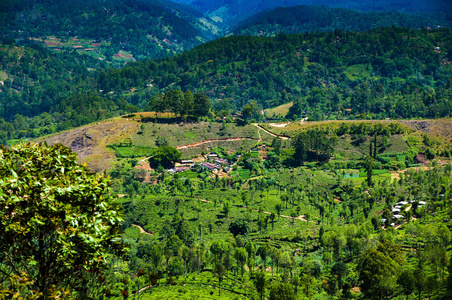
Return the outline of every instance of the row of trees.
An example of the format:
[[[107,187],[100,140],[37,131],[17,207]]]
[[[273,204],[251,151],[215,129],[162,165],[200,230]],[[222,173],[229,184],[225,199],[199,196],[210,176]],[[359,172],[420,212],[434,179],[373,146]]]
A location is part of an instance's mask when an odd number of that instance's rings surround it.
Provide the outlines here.
[[[175,90],[171,89],[171,90],[153,97],[146,108],[146,110],[153,111],[160,113],[168,111],[180,116],[189,117],[201,117],[205,116],[209,113],[211,105],[210,101],[207,95],[202,92],[198,92],[193,95],[189,89],[184,93],[179,90]]]

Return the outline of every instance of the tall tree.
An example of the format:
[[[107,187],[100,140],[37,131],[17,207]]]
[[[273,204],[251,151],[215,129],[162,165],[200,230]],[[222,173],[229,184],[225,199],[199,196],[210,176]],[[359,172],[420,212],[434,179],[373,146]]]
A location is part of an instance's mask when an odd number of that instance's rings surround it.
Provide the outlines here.
[[[33,144],[20,144],[11,148],[0,148],[0,183],[0,229],[1,235],[0,254],[2,258],[1,271],[30,281],[27,290],[28,295],[41,293],[43,298],[57,297],[60,291],[77,292],[80,298],[89,298],[91,290],[85,285],[89,278],[99,276],[106,267],[112,254],[124,254],[124,248],[121,242],[121,233],[120,224],[122,220],[119,206],[113,202],[113,197],[109,195],[110,180],[104,175],[90,173],[87,168],[76,163],[76,154],[69,149],[61,145],[50,146]],[[13,287],[7,278],[2,284],[7,290]]]
[[[397,264],[392,259],[381,252],[374,249],[369,249],[363,256],[358,268],[360,283],[361,281],[360,287],[362,292],[366,299],[372,299],[379,300],[392,294],[395,288]]]
[[[254,283],[254,284],[259,295],[261,300],[264,298],[265,290],[267,283],[266,276],[265,272],[258,272],[255,274]]]
[[[373,186],[373,179],[372,181],[373,169],[375,164],[373,158],[369,155],[367,155],[365,159],[364,164],[366,172],[366,181],[368,186],[371,187]]]
[[[293,157],[295,163],[300,163],[306,160],[317,159],[325,159],[331,156],[334,150],[334,147],[337,141],[337,136],[330,137],[323,131],[316,129],[311,130],[303,131],[296,136],[292,141],[292,145],[295,149]]]
[[[199,117],[207,115],[210,109],[211,105],[210,101],[208,97],[205,93],[199,92],[197,92],[194,96],[194,115],[198,117]]]
[[[195,105],[194,101],[194,97],[191,91],[189,90],[187,90],[184,95],[184,98],[182,107],[182,111],[185,116],[189,116],[194,114],[194,105]]]

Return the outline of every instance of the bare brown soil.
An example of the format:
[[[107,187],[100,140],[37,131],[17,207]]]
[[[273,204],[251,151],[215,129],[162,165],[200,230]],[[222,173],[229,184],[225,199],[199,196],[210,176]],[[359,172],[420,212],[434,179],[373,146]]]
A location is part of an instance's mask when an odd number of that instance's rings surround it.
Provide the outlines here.
[[[401,121],[401,123],[406,125],[414,130],[440,137],[445,138],[448,140],[452,140],[452,119],[439,119],[437,120],[409,120]]]
[[[38,139],[37,142],[46,142],[51,145],[52,144],[60,143],[70,148],[77,154],[79,163],[86,163],[91,171],[100,172],[110,168],[112,163],[116,158],[113,151],[105,146],[129,137],[139,129],[140,123],[122,118],[117,118],[112,120],[88,125],[49,136]]]
[[[144,230],[141,226],[134,224],[131,225],[134,226],[138,228],[139,228],[141,234],[142,233],[149,235],[152,235],[152,233],[150,233]]]
[[[140,170],[144,170],[145,172],[145,176],[142,182],[145,183],[156,183],[156,181],[154,180],[152,180],[151,175],[150,175],[153,170],[150,166],[148,160],[146,159],[142,159],[144,160],[141,160],[135,168],[135,169]]]

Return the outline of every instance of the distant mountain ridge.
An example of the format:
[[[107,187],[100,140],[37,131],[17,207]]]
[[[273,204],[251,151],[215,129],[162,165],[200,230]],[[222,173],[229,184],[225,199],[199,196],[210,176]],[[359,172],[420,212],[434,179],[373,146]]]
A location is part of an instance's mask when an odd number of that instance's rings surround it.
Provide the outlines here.
[[[397,26],[416,28],[452,23],[452,16],[442,12],[441,19],[446,22],[429,22],[429,17],[420,14],[411,16],[395,12],[359,12],[337,7],[343,6],[358,9],[387,9],[412,11],[424,7],[436,8],[444,0],[433,1],[439,4],[435,6],[421,6],[423,1],[407,2],[396,2],[392,0],[369,1],[339,0],[266,0],[250,1],[228,0],[213,1],[199,0],[178,0],[172,1],[150,0],[79,0],[3,0],[0,4],[0,37],[11,38],[22,42],[27,41],[40,43],[57,52],[66,51],[75,51],[80,54],[86,54],[107,62],[110,66],[119,67],[131,61],[166,57],[189,50],[203,43],[229,34],[272,35],[278,32],[295,33],[310,31],[317,32],[338,29],[362,31],[376,27]],[[300,3],[313,6],[292,6]],[[321,9],[313,4],[326,5]],[[237,24],[241,25],[234,30]]]
[[[177,2],[184,3],[192,6],[206,14],[213,19],[223,23],[223,27],[233,26],[251,16],[257,13],[273,9],[277,7],[290,7],[298,5],[324,5],[330,7],[339,7],[364,11],[392,11],[407,12],[446,11],[450,12],[452,7],[450,0],[439,0],[435,1],[419,0],[412,1],[380,0],[286,0],[259,0],[253,1],[231,0],[210,1],[208,0],[174,0]]]
[[[362,31],[380,27],[388,27],[393,26],[411,28],[429,28],[450,27],[452,20],[448,20],[447,14],[439,12],[419,13],[404,13],[393,11],[371,11],[367,12],[359,11],[343,8],[333,8],[325,6],[313,6],[299,5],[292,7],[278,7],[272,10],[259,13],[249,18],[242,22],[233,30],[234,34],[243,35],[252,35],[271,36],[281,32],[290,33],[313,32],[324,32],[333,31],[336,29],[354,31]]]
[[[92,55],[97,54],[101,60],[116,61],[163,57],[190,49],[206,41],[216,38],[210,21],[194,8],[168,1],[163,2],[156,0],[112,0],[108,1],[96,0],[63,0],[59,1],[43,0],[23,0],[4,2],[0,6],[0,29],[2,36],[24,40],[32,39],[41,42],[58,51],[75,49],[79,51],[86,50]]]

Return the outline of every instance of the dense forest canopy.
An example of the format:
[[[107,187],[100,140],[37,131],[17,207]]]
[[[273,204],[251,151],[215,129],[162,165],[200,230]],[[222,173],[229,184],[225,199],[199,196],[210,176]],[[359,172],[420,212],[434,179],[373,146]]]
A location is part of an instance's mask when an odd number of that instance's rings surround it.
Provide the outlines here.
[[[198,21],[203,15],[193,9],[183,7],[170,2],[161,2],[157,0],[144,1],[140,0],[86,1],[63,0],[58,1],[41,0],[37,1],[23,0],[3,5],[0,9],[0,27],[3,36],[23,40],[32,39],[45,42],[46,45],[58,51],[68,49],[80,51],[89,49],[87,55],[96,55],[114,64],[119,64],[118,55],[123,51],[131,54],[134,59],[140,59],[162,57],[190,49],[216,36]]]
[[[338,30],[327,33],[281,34],[273,38],[239,36],[224,38],[204,44],[190,51],[165,60],[134,63],[120,70],[111,70],[99,73],[98,85],[102,90],[107,91],[136,87],[138,89],[148,84],[153,84],[153,89],[142,89],[143,93],[137,93],[135,100],[142,101],[138,98],[151,92],[157,88],[164,90],[175,85],[182,89],[203,90],[214,100],[213,107],[224,104],[234,110],[254,101],[264,108],[271,107],[297,99],[305,103],[303,111],[319,109],[323,113],[333,113],[348,107],[359,113],[380,113],[380,106],[386,110],[416,90],[416,97],[425,93],[431,96],[435,96],[434,90],[446,87],[451,71],[449,62],[451,58],[451,33],[449,29],[425,30],[413,30],[393,27],[357,33]],[[426,109],[415,109],[410,113],[396,114],[404,117],[425,116],[429,103]],[[378,95],[378,105],[372,100],[369,93],[363,98],[359,92],[364,89]]]
[[[273,10],[260,13],[255,15],[240,23],[234,30],[235,35],[258,35],[271,36],[281,32],[290,33],[313,32],[329,32],[339,29],[349,31],[362,31],[374,28],[394,26],[418,29],[424,27],[437,28],[438,26],[443,27],[450,27],[452,23],[452,15],[448,16],[447,12],[425,13],[404,13],[392,11],[381,11],[363,12],[342,8],[332,8],[324,6],[308,6],[303,5],[292,7],[278,7]]]
[[[120,112],[134,111],[145,108],[153,97],[173,89],[182,91],[205,92],[210,99],[214,110],[232,113],[254,103],[256,110],[271,107],[290,102],[294,103],[287,118],[309,116],[312,120],[354,118],[383,118],[444,117],[451,113],[450,101],[451,85],[452,38],[450,29],[417,30],[394,27],[390,27],[361,32],[336,31],[324,33],[282,34],[272,38],[266,37],[232,36],[204,44],[190,51],[165,59],[130,63],[120,69],[107,69],[105,64],[101,61],[72,53],[55,54],[39,46],[19,47],[7,38],[0,51],[2,65],[0,93],[0,114],[8,123],[2,124],[4,139],[39,135],[46,129],[48,134],[58,129],[68,128],[112,116]],[[37,116],[43,113],[51,114],[49,121],[52,125],[30,135],[31,121],[13,130],[8,129],[17,114],[27,117]],[[68,114],[72,99],[88,99],[94,95],[99,98],[94,102],[88,100],[90,109],[81,111],[83,122],[72,122],[79,118],[77,109]]]

